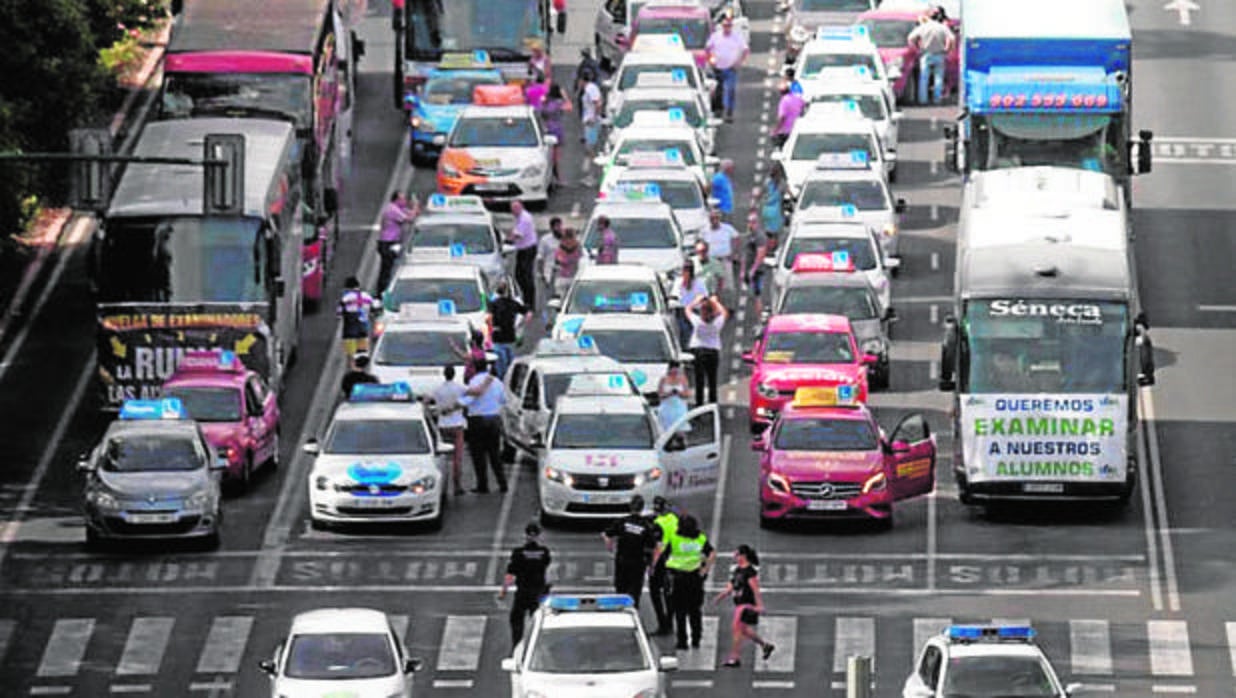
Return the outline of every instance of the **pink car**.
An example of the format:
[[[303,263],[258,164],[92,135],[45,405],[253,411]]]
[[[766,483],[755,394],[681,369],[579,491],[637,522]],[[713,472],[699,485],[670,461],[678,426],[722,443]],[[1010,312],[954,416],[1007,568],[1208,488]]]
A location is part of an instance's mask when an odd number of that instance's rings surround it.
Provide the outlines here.
[[[899,102],[905,104],[920,102],[917,95],[919,50],[907,44],[907,37],[917,25],[920,18],[929,7],[927,3],[903,2],[899,3],[886,3],[879,9],[868,11],[859,16],[858,24],[868,27],[871,38],[876,45],[893,82],[893,88]],[[950,16],[948,22],[958,39],[953,49],[946,58],[944,95],[956,94],[959,82],[960,50],[960,24],[955,17]]]
[[[256,467],[265,463],[277,466],[279,455],[280,414],[276,394],[269,389],[258,373],[246,368],[233,351],[187,351],[163,386],[164,396],[179,398],[191,418],[199,423],[208,441],[227,462],[225,477],[243,491],[248,489]]]
[[[713,21],[707,8],[697,5],[662,5],[650,4],[640,10],[635,22],[632,37],[632,42],[641,32],[651,34],[677,34],[682,38],[684,47],[692,53],[697,65],[702,68],[706,66],[707,58],[705,47],[713,30]]]

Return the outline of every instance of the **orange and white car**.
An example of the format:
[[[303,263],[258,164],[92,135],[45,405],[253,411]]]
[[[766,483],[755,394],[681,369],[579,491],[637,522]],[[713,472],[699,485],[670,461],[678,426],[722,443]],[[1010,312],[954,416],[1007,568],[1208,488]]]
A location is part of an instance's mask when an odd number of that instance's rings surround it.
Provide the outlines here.
[[[441,140],[442,151],[437,168],[437,190],[445,195],[477,195],[487,202],[519,200],[539,205],[547,203],[552,184],[552,147],[557,144],[557,137],[545,132],[533,107],[525,105],[495,106],[473,106],[465,108],[449,134],[434,137]]]

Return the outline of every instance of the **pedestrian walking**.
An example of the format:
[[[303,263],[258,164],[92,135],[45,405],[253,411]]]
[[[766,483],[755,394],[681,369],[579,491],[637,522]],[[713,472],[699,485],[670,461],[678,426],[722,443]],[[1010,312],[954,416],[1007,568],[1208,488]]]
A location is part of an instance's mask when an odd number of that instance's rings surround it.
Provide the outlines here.
[[[756,631],[759,617],[765,610],[758,578],[758,555],[751,546],[744,544],[738,547],[734,554],[735,567],[725,588],[713,598],[713,605],[717,605],[727,597],[732,597],[735,606],[731,623],[732,639],[730,651],[722,666],[737,667],[741,665],[740,659],[744,642],[749,639],[761,648],[763,660],[767,660],[775,649],[775,645],[763,639]]]
[[[371,316],[376,304],[373,297],[361,290],[358,278],[350,275],[344,282],[344,289],[337,306],[337,315],[342,319],[341,328],[343,346],[346,356],[352,358],[362,352],[368,352],[371,329]]]
[[[556,187],[561,184],[560,165],[562,147],[565,141],[564,118],[566,113],[571,112],[573,108],[571,102],[557,83],[551,83],[544,100],[540,105],[539,112],[547,134],[554,135],[557,141],[552,147],[551,152],[553,183]]]
[[[508,280],[504,279],[497,284],[497,296],[489,305],[488,321],[492,329],[491,340],[497,357],[496,366],[496,375],[500,378],[505,377],[506,371],[514,357],[514,349],[519,339],[517,328],[518,319],[522,316],[525,325],[532,320],[532,308],[511,297],[511,291]]]
[[[574,103],[581,106],[580,118],[582,122],[582,115],[583,94],[588,82],[598,80],[602,72],[600,64],[592,55],[592,49],[586,46],[580,49],[580,61],[577,66],[574,78]],[[584,142],[582,133],[580,143]]]
[[[655,496],[653,502],[653,522],[658,528],[658,548],[654,550],[654,556],[648,584],[650,597],[657,620],[657,626],[652,635],[659,636],[670,635],[673,631],[673,619],[669,596],[670,592],[668,574],[666,567],[666,556],[659,551],[663,544],[671,539],[677,531],[679,521],[677,513],[672,509],[668,500],[661,496]]]
[[[614,522],[602,534],[608,551],[614,554],[614,587],[616,593],[629,595],[638,609],[645,578],[653,552],[658,541],[658,529],[644,513],[645,501],[641,495],[635,494],[630,501],[630,513],[625,517]]]
[[[548,82],[552,79],[552,69],[550,57],[545,50],[544,42],[538,38],[532,38],[525,41],[530,55],[528,62],[529,73],[534,79],[534,83],[538,77]]]
[[[764,261],[767,255],[770,237],[766,232],[759,213],[753,210],[748,214],[747,234],[745,238],[742,277],[744,283],[750,291],[753,301],[755,316],[761,318],[763,311],[763,300],[762,296],[766,271]]]
[[[738,232],[733,226],[724,220],[720,212],[714,209],[709,213],[709,226],[701,232],[700,238],[707,243],[709,256],[718,263],[721,275],[720,282],[714,291],[718,296],[722,296],[731,289],[735,289],[734,261],[734,247],[738,237]]]
[[[688,412],[687,404],[691,397],[691,389],[686,376],[679,361],[675,359],[668,361],[666,374],[659,380],[657,389],[659,400],[656,410],[658,421],[663,431],[667,431],[672,426]]]
[[[562,35],[566,33],[567,23],[567,0],[553,0],[552,5],[556,19],[556,30],[558,34]]]
[[[596,82],[597,78],[596,71],[589,69],[581,69],[580,75],[583,83],[579,100],[585,150],[585,157],[582,163],[583,185],[590,186],[596,183],[591,170],[593,159],[598,153],[598,149],[601,121],[602,98],[600,89]]]
[[[686,515],[679,520],[677,530],[660,548],[660,553],[667,556],[665,565],[670,578],[670,602],[675,624],[677,650],[688,649],[688,623],[690,634],[690,647],[700,647],[702,632],[702,607],[704,600],[704,584],[715,561],[716,554],[712,545],[701,531],[694,516]]]
[[[448,365],[443,368],[443,382],[432,391],[431,395],[438,431],[445,443],[451,443],[453,447],[451,458],[451,479],[453,486],[453,494],[459,496],[465,493],[462,483],[462,462],[466,424],[463,401],[467,389],[459,382],[455,380],[456,371],[454,365]]]
[[[694,328],[688,349],[695,355],[694,367],[696,392],[696,406],[715,403],[717,399],[717,378],[720,361],[721,337],[723,327],[728,318],[728,312],[717,295],[698,298],[691,306],[686,307],[688,318]]]
[[[498,597],[499,601],[506,598],[509,587],[515,585],[515,592],[509,615],[512,648],[522,640],[525,621],[537,608],[542,597],[548,594],[550,586],[546,576],[552,557],[550,549],[540,541],[541,527],[535,522],[529,522],[525,528],[525,543],[512,550]]]
[[[554,297],[560,299],[565,297],[578,272],[583,253],[583,248],[575,228],[568,227],[563,230],[563,237],[555,254],[555,262],[553,288]]]
[[[715,209],[720,212],[722,220],[728,222],[731,218],[734,208],[734,197],[733,176],[735,165],[733,160],[726,158],[719,163],[718,170],[710,180],[710,196],[716,200]]]
[[[724,282],[723,266],[712,258],[709,244],[701,239],[695,244],[694,269],[695,276],[700,282],[706,291],[705,295],[719,294],[723,290]],[[686,306],[690,304],[684,301],[684,318]]]
[[[769,168],[768,175],[764,182],[760,196],[752,199],[760,202],[760,220],[764,231],[774,242],[784,230],[785,220],[785,203],[788,186],[786,175],[783,166],[778,162],[773,162]]]
[[[738,81],[738,72],[750,53],[748,44],[739,32],[734,31],[734,19],[728,12],[723,19],[720,28],[714,31],[704,46],[708,60],[718,74],[718,88],[721,92],[721,100],[724,113],[724,118],[727,123],[732,123],[735,104],[736,89]]]
[[[350,370],[345,373],[341,381],[341,391],[345,400],[349,399],[355,386],[361,384],[376,384],[380,382],[378,378],[372,374],[369,368],[371,362],[368,354],[360,353],[355,356],[352,362]]]
[[[538,240],[534,218],[521,201],[516,200],[511,203],[511,211],[515,218],[514,224],[505,239],[515,247],[515,279],[520,288],[524,302],[535,308],[536,296],[534,269]]]
[[[606,215],[600,215],[596,222],[598,234],[594,262],[599,265],[618,264],[620,242],[616,233],[612,228],[611,220]]]
[[[488,371],[482,371],[473,376],[461,401],[467,408],[466,439],[476,478],[476,486],[470,491],[481,494],[488,494],[488,471],[492,471],[502,493],[506,493],[508,488],[504,465],[501,455],[502,427],[500,417],[500,410],[506,398],[505,388],[501,380]]]
[[[402,192],[395,191],[391,196],[389,201],[382,209],[379,235],[377,249],[380,259],[380,265],[375,296],[380,296],[386,289],[389,284],[404,241],[404,226],[408,223],[413,222],[420,213],[420,203],[414,199],[410,202]]]
[[[780,96],[777,113],[777,123],[772,132],[772,144],[777,148],[781,148],[785,143],[793,129],[794,125],[805,110],[806,103],[802,95],[803,91],[801,84],[794,80],[794,71],[792,68],[787,70],[786,80],[780,86]]]
[[[672,289],[671,296],[678,300],[680,306],[675,309],[674,314],[679,335],[679,342],[681,346],[686,347],[690,340],[692,329],[685,312],[685,307],[691,304],[697,298],[708,294],[708,290],[704,282],[697,277],[695,265],[689,261],[683,264],[681,272]],[[707,255],[707,244],[703,243],[705,250],[704,254]]]
[[[919,21],[919,25],[907,36],[907,44],[920,52],[920,62],[916,96],[920,104],[937,104],[942,101],[946,58],[955,45],[955,38],[951,29],[942,21],[936,20],[932,14],[924,14]],[[929,84],[932,90],[929,97]]]

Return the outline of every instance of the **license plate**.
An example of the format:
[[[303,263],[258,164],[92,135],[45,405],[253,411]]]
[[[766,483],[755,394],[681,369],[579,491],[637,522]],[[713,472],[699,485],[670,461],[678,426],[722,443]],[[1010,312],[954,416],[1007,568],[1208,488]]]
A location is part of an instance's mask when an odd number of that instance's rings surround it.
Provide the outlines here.
[[[399,505],[398,501],[394,499],[384,498],[354,498],[354,505],[360,508],[382,509],[395,507]]]
[[[847,509],[847,502],[844,500],[810,500],[807,505],[807,510],[818,511],[838,511]]]
[[[1023,486],[1023,492],[1027,493],[1050,494],[1062,494],[1064,491],[1064,485],[1061,483],[1025,483]]]
[[[474,189],[479,192],[505,192],[507,189],[507,185],[503,184],[474,184]]]
[[[625,496],[617,495],[602,494],[592,495],[587,494],[582,495],[584,503],[597,504],[614,504],[621,503],[627,500]]]
[[[157,524],[174,523],[177,519],[177,515],[169,513],[153,513],[149,514],[128,514],[128,522],[136,524]]]

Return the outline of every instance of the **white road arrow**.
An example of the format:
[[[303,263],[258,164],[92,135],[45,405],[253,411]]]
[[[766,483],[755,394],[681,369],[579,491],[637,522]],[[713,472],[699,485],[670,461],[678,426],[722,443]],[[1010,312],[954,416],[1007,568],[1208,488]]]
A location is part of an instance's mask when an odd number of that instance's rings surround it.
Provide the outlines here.
[[[1180,24],[1186,26],[1191,24],[1191,13],[1195,11],[1200,11],[1200,6],[1192,0],[1173,0],[1166,4],[1163,9],[1167,11],[1174,11],[1178,13]]]

